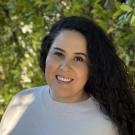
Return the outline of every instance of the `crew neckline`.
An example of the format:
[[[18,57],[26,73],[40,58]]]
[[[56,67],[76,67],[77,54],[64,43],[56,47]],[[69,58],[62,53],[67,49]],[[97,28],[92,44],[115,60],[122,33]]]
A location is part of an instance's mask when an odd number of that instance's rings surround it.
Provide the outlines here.
[[[51,90],[49,86],[48,87],[48,93],[49,95],[48,96],[52,99],[49,99],[53,101],[51,102],[55,102],[57,105],[57,103],[68,104],[81,104],[79,103],[83,104],[81,103],[86,102],[89,100],[90,100],[91,96],[86,99],[81,101],[71,102],[61,102],[54,99],[53,98],[51,95],[50,90]]]
[[[49,87],[47,84],[43,90],[42,95],[42,100],[44,104],[50,111],[55,113],[56,111],[61,112],[85,112],[90,110],[93,109],[97,108],[97,107],[96,103],[97,104],[94,97],[92,96],[91,96],[87,99],[82,101],[70,103],[60,102],[57,101],[52,98],[49,92]]]

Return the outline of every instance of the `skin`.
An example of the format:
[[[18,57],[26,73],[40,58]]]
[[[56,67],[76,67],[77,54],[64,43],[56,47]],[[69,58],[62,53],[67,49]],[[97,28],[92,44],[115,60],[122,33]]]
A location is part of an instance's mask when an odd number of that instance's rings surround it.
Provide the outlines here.
[[[88,95],[84,92],[84,87],[88,79],[88,59],[86,45],[86,40],[84,36],[80,33],[76,31],[70,30],[62,30],[56,37],[50,49],[46,60],[45,73],[46,80],[50,88],[50,94],[52,98],[56,101],[61,102],[67,102],[69,103],[82,101],[88,99]]]

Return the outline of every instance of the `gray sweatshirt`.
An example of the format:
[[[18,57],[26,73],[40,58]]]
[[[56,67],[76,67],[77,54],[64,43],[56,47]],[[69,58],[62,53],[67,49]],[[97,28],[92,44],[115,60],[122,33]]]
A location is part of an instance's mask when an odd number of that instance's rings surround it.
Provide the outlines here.
[[[55,101],[52,99],[49,93],[49,87],[50,86],[46,85],[45,86],[37,87],[21,91],[14,97],[7,108],[0,125],[0,135],[118,135],[117,130],[115,126],[107,116],[106,116],[100,111],[99,106],[95,99],[92,97],[86,100],[81,102],[71,103],[63,103]]]

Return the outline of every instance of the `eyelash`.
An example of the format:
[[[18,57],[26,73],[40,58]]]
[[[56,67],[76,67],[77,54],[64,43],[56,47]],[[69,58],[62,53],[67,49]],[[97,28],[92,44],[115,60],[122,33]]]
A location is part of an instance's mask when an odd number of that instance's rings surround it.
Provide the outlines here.
[[[81,57],[75,57],[75,61],[82,62],[85,60]]]
[[[84,62],[84,59],[81,57],[77,56],[73,59],[77,62]],[[60,52],[54,52],[54,56],[55,55],[59,57],[63,57],[64,55]]]
[[[60,57],[64,55],[63,54],[59,52],[54,52],[54,56],[55,55]]]

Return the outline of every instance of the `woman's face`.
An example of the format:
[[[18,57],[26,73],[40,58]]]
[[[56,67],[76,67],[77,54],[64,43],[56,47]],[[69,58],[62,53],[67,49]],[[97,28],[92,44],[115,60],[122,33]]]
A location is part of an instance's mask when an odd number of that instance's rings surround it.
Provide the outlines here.
[[[88,97],[84,90],[84,87],[88,79],[88,59],[86,47],[86,40],[82,34],[78,32],[71,30],[64,30],[59,33],[59,34],[55,39],[53,42],[48,54],[47,59],[46,57],[45,75],[47,82],[50,88],[50,93],[53,99],[60,102],[75,102],[84,100],[88,98]]]

